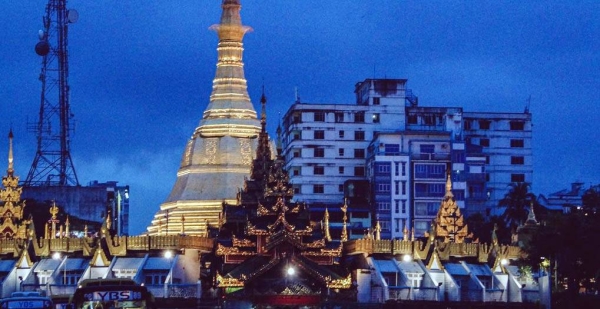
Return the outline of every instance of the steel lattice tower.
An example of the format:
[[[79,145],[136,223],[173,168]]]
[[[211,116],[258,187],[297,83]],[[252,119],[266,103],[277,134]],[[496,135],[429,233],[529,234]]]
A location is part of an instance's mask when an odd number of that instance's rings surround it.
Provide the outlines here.
[[[36,133],[37,141],[37,151],[29,172],[23,186],[60,186],[79,185],[70,152],[70,140],[69,135],[72,130],[70,121],[73,116],[70,111],[70,101],[68,78],[68,25],[77,21],[78,13],[74,10],[66,10],[66,0],[49,0],[46,9],[46,13],[43,19],[43,30],[40,30],[39,36],[40,40],[35,47],[36,53],[42,57],[42,68],[39,78],[42,84],[41,101],[39,115],[39,121],[29,129]]]

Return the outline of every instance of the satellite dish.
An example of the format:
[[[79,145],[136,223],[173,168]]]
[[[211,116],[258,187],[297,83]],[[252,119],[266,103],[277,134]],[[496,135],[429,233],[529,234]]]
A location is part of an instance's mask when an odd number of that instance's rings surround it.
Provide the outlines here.
[[[67,19],[69,23],[76,23],[78,20],[79,16],[78,12],[74,9],[69,9],[67,13]]]
[[[42,40],[36,44],[35,48],[35,52],[40,56],[45,56],[49,53],[50,49],[50,46],[47,41],[43,40]]]

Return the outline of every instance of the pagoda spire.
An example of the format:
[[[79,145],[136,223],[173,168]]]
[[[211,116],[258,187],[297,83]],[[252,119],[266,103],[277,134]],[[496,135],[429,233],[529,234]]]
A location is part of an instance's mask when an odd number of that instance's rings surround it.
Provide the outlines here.
[[[330,234],[329,225],[329,215],[328,208],[326,207],[324,215],[324,228],[325,238],[327,241],[331,241],[332,239]]]
[[[13,161],[14,161],[13,154],[13,137],[12,127],[9,132],[8,139],[9,137],[9,146],[8,163],[7,176],[11,177],[14,176],[14,172]]]
[[[268,135],[266,131],[266,122],[267,124],[266,115],[266,105],[267,101],[264,90],[264,86],[263,85],[261,99],[260,98],[261,105],[261,117],[260,121],[261,125],[261,130],[259,134],[259,138],[257,150],[257,160],[269,160],[271,156],[270,154],[269,139]]]
[[[258,132],[257,116],[247,92],[247,82],[244,75],[243,52],[243,45],[242,40],[245,33],[252,30],[249,26],[242,26],[240,12],[241,6],[239,0],[222,0],[222,13],[220,23],[214,25],[209,28],[216,31],[219,37],[217,70],[213,82],[213,88],[210,98],[210,102],[195,133],[205,137],[219,137],[228,135],[235,137],[247,137],[256,136]]]
[[[343,213],[343,225],[340,239],[343,243],[344,242],[348,240],[347,225],[347,216],[346,214],[348,206],[347,205],[347,199],[344,199],[344,204],[341,208],[341,209]]]
[[[448,198],[453,198],[452,187],[451,177],[451,173],[450,170],[448,170],[447,175],[446,187],[445,198],[450,197]]]

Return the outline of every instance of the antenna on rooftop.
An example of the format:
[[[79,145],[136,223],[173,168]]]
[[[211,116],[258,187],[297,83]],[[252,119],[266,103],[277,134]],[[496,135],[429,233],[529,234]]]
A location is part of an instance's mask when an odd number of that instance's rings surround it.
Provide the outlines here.
[[[68,82],[68,25],[78,20],[78,12],[74,10],[67,10],[66,5],[67,0],[49,0],[46,9],[46,13],[43,19],[43,29],[38,32],[39,41],[35,47],[35,52],[42,57],[42,68],[39,78],[42,84],[40,109],[38,122],[28,128],[37,134],[37,151],[29,172],[23,186],[56,186],[79,185],[70,153],[70,140],[69,135],[72,130],[71,123],[72,114],[70,110],[70,90]]]
[[[531,102],[531,96],[530,94],[527,100],[527,103],[525,107],[524,113],[529,113],[530,106]]]

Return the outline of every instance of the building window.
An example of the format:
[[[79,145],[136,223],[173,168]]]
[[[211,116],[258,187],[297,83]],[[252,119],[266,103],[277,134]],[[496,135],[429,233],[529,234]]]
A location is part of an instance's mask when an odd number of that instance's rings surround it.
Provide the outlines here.
[[[339,133],[339,137],[340,139],[344,139],[345,135],[345,132],[342,130],[340,130]]]
[[[314,139],[324,139],[324,131],[322,130],[315,130],[314,133]]]
[[[299,194],[301,193],[301,189],[299,188],[302,188],[298,185],[294,185],[293,187],[294,191],[294,194]]]
[[[469,120],[465,120],[464,123],[464,129],[467,130],[471,130],[471,121]]]
[[[394,222],[395,227],[394,228],[396,233],[399,233],[400,231],[400,219],[398,218],[396,218],[394,219],[395,223]]]
[[[395,166],[395,176],[398,176],[399,174],[399,162],[394,162]]]
[[[524,146],[524,140],[522,139],[511,139],[510,142],[510,147],[513,148],[523,148]]]
[[[525,175],[523,174],[511,174],[511,182],[525,182]]]
[[[523,165],[524,163],[524,157],[522,156],[511,156],[511,164],[514,165]]]
[[[322,184],[317,184],[313,185],[313,193],[318,194],[323,194],[324,192],[324,185]]]
[[[339,148],[338,151],[339,156],[342,157],[344,156],[344,148]]]
[[[390,203],[388,202],[377,202],[377,207],[379,211],[389,211],[390,209]]]
[[[314,166],[314,175],[324,175],[324,167],[322,166]]]
[[[324,148],[314,148],[314,157],[324,157]]]
[[[293,136],[293,140],[300,140],[301,138],[301,137],[300,133],[294,133]]]
[[[301,113],[294,113],[293,116],[293,121],[292,119],[293,124],[297,124],[302,122],[302,118]]]
[[[485,147],[489,147],[490,143],[489,139],[485,138],[481,138],[480,141],[480,146]]]
[[[385,221],[380,221],[381,227],[382,232],[389,232],[390,228],[389,227],[389,223],[391,222],[383,220]]]
[[[515,130],[520,131],[524,130],[524,122],[520,121],[511,121],[510,124],[510,130]]]
[[[421,145],[420,146],[420,153],[423,153],[430,154],[434,153],[435,149],[435,145],[431,144],[423,144]]]
[[[391,185],[388,183],[378,183],[376,187],[378,193],[389,193]]]
[[[402,200],[402,213],[405,214],[406,212],[406,200]]]
[[[293,171],[293,175],[296,176],[300,175],[300,169],[298,168],[294,168]]]
[[[406,162],[402,162],[402,176],[406,176]]]
[[[395,213],[399,213],[400,207],[400,202],[399,200],[395,200]]]
[[[402,195],[406,195],[406,181],[403,181],[401,182],[402,186]]]
[[[490,164],[490,156],[487,156],[486,154],[485,158],[485,162],[486,164]]]
[[[340,166],[339,168],[338,166],[338,170],[339,174],[344,174],[344,166]]]
[[[387,162],[377,162],[376,165],[376,174],[379,175],[389,175],[390,173],[390,164]]]
[[[317,122],[324,122],[325,120],[325,113],[323,112],[315,112],[314,115],[314,121]]]
[[[344,191],[344,187],[343,184],[339,184],[341,185],[338,185],[338,192],[343,192]]]
[[[418,118],[416,114],[409,114],[407,118],[408,125],[409,124],[417,124],[418,122]]]
[[[335,121],[336,123],[340,123],[344,121],[344,114],[340,112],[336,112],[335,115]]]
[[[395,195],[399,195],[399,190],[400,192],[399,187],[400,189],[399,182],[399,181],[395,181],[394,184],[394,193]]]
[[[388,155],[398,155],[400,152],[400,145],[398,144],[385,144],[384,149],[385,147],[385,154]]]
[[[354,158],[364,158],[365,156],[365,150],[363,149],[354,149]]]
[[[486,182],[489,182],[490,180],[490,175],[491,174],[487,173],[486,172],[485,177]]]
[[[365,168],[361,166],[357,166],[355,167],[354,168],[354,176],[364,176],[365,174]]]
[[[380,121],[380,114],[378,113],[374,113],[372,116],[373,123],[379,123]]]
[[[295,158],[297,158],[301,157],[301,150],[294,150],[293,153],[293,157]]]
[[[378,97],[374,97],[373,100],[373,105],[380,105],[380,98]]]
[[[354,139],[360,141],[366,140],[365,139],[365,132],[363,131],[355,131],[354,134]]]
[[[365,121],[365,113],[361,111],[362,112],[356,112],[354,115],[354,122],[357,123],[364,123]]]
[[[490,125],[491,121],[489,120],[479,120],[479,128],[482,130],[488,130],[490,129]]]

